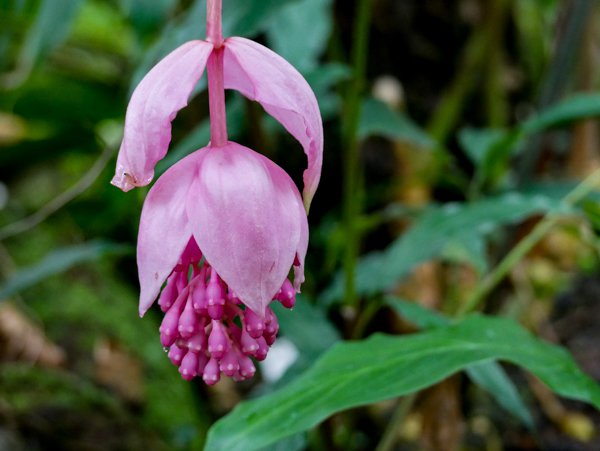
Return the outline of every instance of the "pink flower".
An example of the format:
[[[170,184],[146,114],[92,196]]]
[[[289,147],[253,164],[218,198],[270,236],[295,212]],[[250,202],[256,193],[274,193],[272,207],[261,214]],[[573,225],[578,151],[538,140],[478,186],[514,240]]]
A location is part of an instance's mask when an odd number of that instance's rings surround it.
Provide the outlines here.
[[[184,105],[207,66],[212,143],[176,163],[154,185],[147,196],[141,216],[137,250],[140,285],[140,315],[144,314],[156,300],[165,314],[160,330],[161,343],[169,349],[169,357],[186,380],[200,375],[207,384],[215,384],[223,373],[237,380],[251,378],[255,371],[251,357],[263,360],[278,331],[277,319],[268,305],[274,300],[291,309],[304,278],[303,270],[308,241],[307,212],[320,178],[323,141],[322,123],[315,96],[302,76],[285,60],[260,44],[238,37],[223,40],[221,36],[221,8],[219,0],[208,0],[207,41],[191,41],[178,48],[157,64],[144,78],[134,92],[127,111],[124,137],[119,154],[113,184],[125,191],[151,183],[156,163],[166,155],[171,138],[171,121]],[[304,199],[287,173],[266,157],[227,139],[224,89],[233,89],[258,102],[300,142],[307,156],[308,166],[304,173]],[[293,267],[293,282],[287,278]]]

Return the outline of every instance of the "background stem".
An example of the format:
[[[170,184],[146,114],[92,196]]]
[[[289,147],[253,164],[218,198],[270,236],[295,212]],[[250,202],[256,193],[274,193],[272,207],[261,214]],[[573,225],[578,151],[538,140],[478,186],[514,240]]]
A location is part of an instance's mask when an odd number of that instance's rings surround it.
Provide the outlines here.
[[[345,283],[345,299],[348,304],[356,304],[355,273],[360,245],[360,233],[357,226],[357,222],[361,209],[362,200],[360,179],[361,175],[359,167],[359,147],[357,139],[357,135],[361,106],[361,100],[365,83],[369,29],[371,14],[371,0],[358,0],[354,26],[354,34],[355,38],[352,51],[353,78],[347,93],[342,126],[344,161],[344,220],[346,232],[346,243],[344,261]]]
[[[542,84],[540,96],[538,102],[538,110],[542,110],[558,101],[564,94],[567,87],[572,79],[571,75],[576,64],[580,51],[581,44],[587,28],[586,24],[593,16],[593,7],[598,4],[593,0],[572,0],[564,5],[566,18],[564,28],[556,40],[556,53],[552,60],[548,73]],[[534,172],[542,152],[542,136],[536,136],[527,145],[527,151],[523,154],[515,168],[518,183],[522,184],[529,180]]]
[[[492,291],[506,276],[515,265],[537,245],[550,229],[554,227],[564,215],[554,211],[550,211],[534,228],[524,239],[519,242],[481,282],[475,289],[473,293],[461,307],[458,312],[458,316],[462,316],[476,309]],[[572,206],[581,200],[597,188],[600,181],[600,169],[594,172],[573,189],[563,200],[564,206]]]

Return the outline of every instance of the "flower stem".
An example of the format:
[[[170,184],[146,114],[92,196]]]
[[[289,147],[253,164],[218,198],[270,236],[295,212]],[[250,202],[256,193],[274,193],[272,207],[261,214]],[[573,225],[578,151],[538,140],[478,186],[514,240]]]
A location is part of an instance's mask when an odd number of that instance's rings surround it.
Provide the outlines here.
[[[391,419],[390,420],[378,445],[375,451],[391,451],[396,443],[396,440],[398,436],[398,432],[407,415],[410,411],[417,397],[418,392],[414,392],[400,399]]]
[[[222,0],[207,0],[207,20],[206,25],[207,37],[207,41],[212,42],[215,46],[215,48],[220,48],[223,42],[222,29]]]
[[[517,263],[538,244],[541,240],[559,221],[564,216],[557,211],[550,211],[534,228],[526,237],[517,244],[495,268],[492,272],[488,274],[476,288],[473,293],[461,307],[458,312],[459,317],[464,315],[476,309],[491,292],[504,278]],[[600,168],[585,179],[563,198],[563,204],[567,206],[573,206],[597,188],[600,181]]]
[[[209,59],[207,67],[210,120],[211,144],[212,147],[221,147],[227,144],[228,140],[225,103],[224,82],[223,57],[222,14],[222,0],[207,0],[207,41],[214,43],[214,49]]]
[[[371,7],[371,0],[358,0],[357,11],[355,15],[354,34],[355,38],[352,53],[353,79],[348,91],[343,120],[344,177],[344,218],[346,233],[346,243],[344,261],[345,285],[345,302],[350,305],[356,305],[355,274],[360,245],[360,235],[357,224],[361,209],[360,205],[362,201],[361,186],[361,177],[359,161],[359,150],[357,135],[361,102],[365,81]]]
[[[223,67],[223,47],[215,48],[209,58],[207,70],[208,72],[208,85],[209,103],[210,121],[211,143],[211,147],[221,147],[227,144],[228,140],[227,129],[225,101]]]

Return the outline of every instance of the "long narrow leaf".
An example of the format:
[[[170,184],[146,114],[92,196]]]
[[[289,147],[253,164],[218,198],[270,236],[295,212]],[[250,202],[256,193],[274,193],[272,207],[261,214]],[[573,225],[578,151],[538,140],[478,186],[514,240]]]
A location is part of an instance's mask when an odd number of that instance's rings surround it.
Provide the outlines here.
[[[453,242],[461,243],[467,240],[480,237],[484,238],[502,226],[519,222],[535,214],[542,214],[551,210],[558,211],[562,206],[560,200],[536,194],[530,195],[515,193],[510,193],[470,204],[462,203],[447,204],[442,207],[432,207],[425,212],[409,230],[384,251],[371,253],[360,260],[356,274],[356,289],[360,295],[369,295],[384,291],[395,285],[400,279],[408,274],[417,265],[433,258],[440,256],[447,245]],[[324,301],[331,302],[343,297],[344,277],[340,272],[322,296]]]
[[[542,342],[511,320],[473,315],[456,324],[413,335],[399,337],[375,335],[365,341],[337,344],[320,359],[310,370],[282,389],[270,395],[240,404],[235,410],[215,424],[209,432],[206,450],[252,451],[311,428],[335,412],[415,392],[438,382],[454,373],[474,364],[491,360],[503,360],[523,367],[537,376],[559,395],[590,403],[600,409],[600,386],[579,369],[570,355],[561,348]]]
[[[492,396],[500,406],[520,420],[528,429],[533,429],[534,423],[530,412],[513,383],[499,364],[493,361],[488,361],[475,364],[468,367],[464,370],[473,382]],[[405,319],[419,327],[426,330],[451,324],[449,318],[416,303],[391,297],[387,297],[386,303]]]

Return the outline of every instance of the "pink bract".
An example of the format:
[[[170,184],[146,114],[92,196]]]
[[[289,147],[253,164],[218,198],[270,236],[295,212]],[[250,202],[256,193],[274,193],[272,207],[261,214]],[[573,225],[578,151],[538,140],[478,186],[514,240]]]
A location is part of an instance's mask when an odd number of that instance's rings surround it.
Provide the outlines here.
[[[187,105],[187,101],[203,72],[214,45],[204,41],[191,41],[181,46],[166,57],[150,71],[135,90],[128,107],[124,139],[119,154],[116,173],[111,183],[125,191],[149,184],[152,180],[156,163],[165,156],[171,137],[170,123],[180,109]],[[232,37],[224,40],[224,76],[225,88],[237,90],[250,99],[258,102],[300,142],[307,156],[308,166],[304,176],[304,201],[307,211],[319,183],[322,164],[323,140],[322,122],[316,97],[307,82],[294,67],[278,55],[260,44],[240,37]]]
[[[296,278],[303,278],[303,264],[308,244],[308,224],[299,192],[286,172],[266,157],[238,144],[232,142],[221,148],[207,147],[182,159],[160,177],[147,196],[142,213],[138,241],[138,268],[141,287],[140,314],[144,314],[157,297],[163,284],[181,258],[191,238],[195,240],[202,254],[219,275],[243,303],[261,315],[280,289],[296,259],[298,264]]]
[[[124,135],[118,156],[115,175],[111,183],[126,192],[135,187],[148,185],[154,177],[154,166],[166,155],[171,139],[171,123],[179,110],[187,105],[190,94],[201,77],[213,48],[212,44],[199,40],[185,43],[161,60],[143,79],[134,91],[127,110]]]
[[[316,97],[308,84],[299,72],[284,59],[266,47],[245,38],[232,37],[225,40],[225,55],[224,62],[225,88],[238,90],[249,99],[258,101],[268,113],[280,122],[302,145],[308,161],[308,167],[304,174],[304,189],[303,194],[307,212],[319,182],[322,164],[323,138],[322,121]]]

